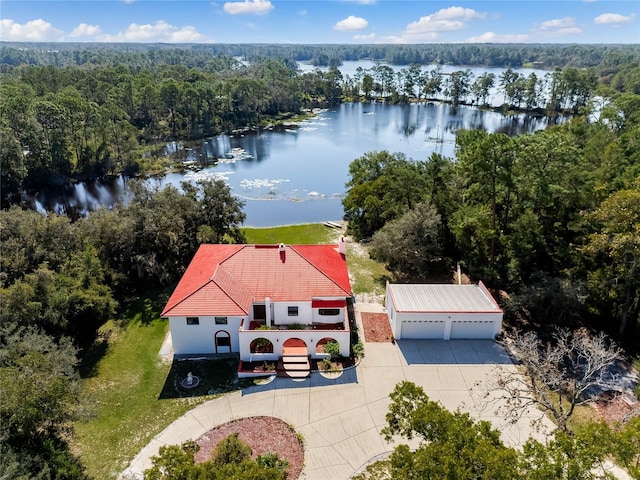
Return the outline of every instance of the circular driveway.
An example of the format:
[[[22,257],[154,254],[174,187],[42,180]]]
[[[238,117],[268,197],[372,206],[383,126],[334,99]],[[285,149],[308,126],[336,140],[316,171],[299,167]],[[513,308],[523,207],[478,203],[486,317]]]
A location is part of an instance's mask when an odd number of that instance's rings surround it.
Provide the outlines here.
[[[151,467],[151,457],[158,454],[159,447],[196,439],[211,428],[234,419],[258,415],[273,416],[286,421],[305,437],[305,467],[300,478],[308,480],[346,480],[371,459],[393,449],[395,444],[386,442],[379,432],[386,425],[385,418],[390,401],[389,395],[397,383],[406,380],[422,386],[429,397],[440,402],[450,410],[459,409],[470,413],[474,418],[488,420],[501,431],[503,440],[509,445],[520,445],[531,435],[539,436],[530,427],[531,417],[525,417],[515,424],[509,424],[499,417],[492,416],[495,409],[479,409],[474,406],[471,389],[495,372],[495,368],[514,369],[509,357],[499,345],[489,340],[400,340],[396,343],[365,343],[365,356],[357,368],[346,370],[338,379],[328,379],[317,373],[302,381],[280,378],[266,385],[255,386],[214,399],[200,405],[172,423],[139,452],[121,476],[142,478],[144,470]],[[361,326],[361,311],[383,312],[381,305],[356,304],[356,318]],[[416,441],[399,440],[416,448]],[[533,411],[529,414],[540,418],[540,411]]]

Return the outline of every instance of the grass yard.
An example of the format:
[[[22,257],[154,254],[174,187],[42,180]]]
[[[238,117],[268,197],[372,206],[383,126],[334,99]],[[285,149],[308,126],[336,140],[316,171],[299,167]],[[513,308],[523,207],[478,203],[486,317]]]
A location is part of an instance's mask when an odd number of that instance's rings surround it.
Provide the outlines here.
[[[375,295],[384,295],[386,286],[386,280],[393,281],[391,273],[380,263],[370,258],[367,250],[359,244],[353,244],[347,243],[347,260],[349,271],[352,277],[352,288],[354,294],[367,293]]]
[[[187,411],[212,396],[182,398],[169,394],[167,385],[173,383],[172,364],[160,362],[158,354],[168,326],[168,321],[159,319],[159,308],[164,302],[164,298],[137,302],[126,324],[108,323],[103,326],[101,334],[109,340],[106,353],[95,366],[91,377],[82,381],[82,419],[74,424],[73,448],[80,456],[90,476],[97,479],[114,479],[127,466],[129,462],[154,436]],[[218,379],[202,374],[207,377],[205,384],[208,388],[217,381],[229,388],[228,379]],[[204,373],[210,374],[213,369],[209,364]],[[231,376],[235,378],[235,370],[231,368]]]
[[[321,244],[330,243],[336,240],[339,235],[339,230],[328,228],[321,224],[305,224],[303,225],[294,225],[277,227],[261,228],[244,228],[242,230],[246,237],[248,244],[277,244],[281,243],[290,244]]]

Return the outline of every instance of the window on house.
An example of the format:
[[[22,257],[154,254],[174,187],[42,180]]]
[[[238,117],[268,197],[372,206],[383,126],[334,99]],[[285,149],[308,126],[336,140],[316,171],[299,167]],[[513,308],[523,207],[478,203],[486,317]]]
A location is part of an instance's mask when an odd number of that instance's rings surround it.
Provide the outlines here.
[[[338,309],[325,309],[321,308],[320,310],[319,308],[319,315],[322,316],[336,316],[339,314],[340,310]]]
[[[230,337],[228,336],[222,336],[222,335],[216,337],[217,345],[219,347],[230,347],[231,345]]]
[[[228,321],[227,317],[215,317],[215,324],[218,325],[227,325]]]
[[[288,309],[288,316],[298,316],[298,306],[289,306]]]
[[[199,325],[199,317],[186,317],[186,321],[187,325]]]

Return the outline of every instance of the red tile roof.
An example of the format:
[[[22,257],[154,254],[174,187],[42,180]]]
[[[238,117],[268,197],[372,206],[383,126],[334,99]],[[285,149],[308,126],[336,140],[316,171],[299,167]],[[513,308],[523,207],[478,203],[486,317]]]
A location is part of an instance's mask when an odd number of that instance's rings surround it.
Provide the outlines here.
[[[301,301],[310,300],[314,297],[343,297],[352,296],[345,256],[339,253],[336,245],[306,245],[286,246],[284,252],[279,252],[278,247],[270,245],[201,245],[162,312],[162,316],[193,316],[216,315],[243,316],[249,313],[253,301],[262,302],[267,297],[274,301]]]

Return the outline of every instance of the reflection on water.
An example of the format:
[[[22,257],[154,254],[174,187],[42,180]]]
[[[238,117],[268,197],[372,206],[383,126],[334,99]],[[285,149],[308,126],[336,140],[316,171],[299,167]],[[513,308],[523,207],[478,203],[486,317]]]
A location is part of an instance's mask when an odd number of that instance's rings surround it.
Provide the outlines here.
[[[25,195],[23,200],[35,210],[44,214],[51,212],[68,215],[72,218],[77,218],[85,216],[102,206],[109,208],[114,206],[119,201],[126,200],[127,192],[127,178],[120,176],[111,176],[92,180],[59,186],[52,186],[34,195]]]
[[[300,124],[233,135],[223,135],[198,142],[170,142],[159,152],[200,170],[168,174],[163,177],[148,181],[154,186],[174,185],[179,188],[181,181],[193,182],[205,178],[221,179],[230,186],[234,194],[246,201],[247,225],[261,226],[330,220],[339,220],[343,214],[340,200],[344,195],[349,163],[369,151],[401,152],[411,159],[425,160],[434,152],[450,157],[454,155],[456,132],[461,129],[477,129],[514,135],[545,128],[548,119],[523,115],[507,116],[466,106],[426,103],[403,105],[348,103],[321,114]],[[84,215],[102,205],[110,206],[126,196],[127,188],[125,179],[117,177],[50,189],[27,199],[39,211]]]

